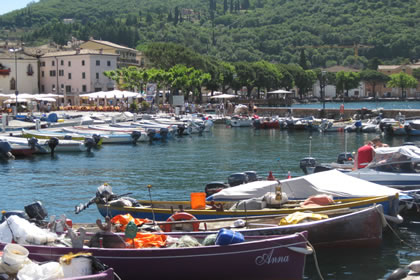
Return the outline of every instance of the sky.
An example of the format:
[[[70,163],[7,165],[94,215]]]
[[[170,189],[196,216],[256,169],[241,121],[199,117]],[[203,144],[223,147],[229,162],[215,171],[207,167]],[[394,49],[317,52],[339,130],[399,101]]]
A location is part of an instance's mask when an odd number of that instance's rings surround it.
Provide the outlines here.
[[[27,4],[33,1],[34,0],[0,0],[0,15],[4,14],[8,12],[26,7]]]

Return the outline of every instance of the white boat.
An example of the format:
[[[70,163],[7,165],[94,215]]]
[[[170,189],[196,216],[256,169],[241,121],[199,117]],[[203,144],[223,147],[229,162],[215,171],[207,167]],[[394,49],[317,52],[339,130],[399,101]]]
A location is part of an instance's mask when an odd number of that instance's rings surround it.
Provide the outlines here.
[[[11,143],[23,145],[25,144],[31,146],[30,141],[33,141],[32,145],[34,145],[35,153],[42,154],[47,154],[51,153],[50,139],[42,139],[28,138],[30,139],[25,138],[8,136],[1,136],[0,138]],[[88,147],[84,141],[74,140],[68,140],[58,139],[58,144],[54,148],[54,152],[83,152],[87,151],[92,147]]]
[[[130,144],[142,141],[148,141],[147,135],[143,132],[135,130],[130,133],[115,132],[109,131],[105,131],[78,129],[74,127],[69,128],[63,128],[62,131],[70,133],[76,133],[81,135],[85,135],[91,137],[96,134],[101,136],[103,144]],[[141,140],[143,134],[145,135]]]
[[[258,181],[224,189],[208,197],[207,200],[222,201],[234,201],[260,197],[264,196],[267,192],[274,192],[279,185],[281,187],[281,191],[285,193],[289,199],[305,199],[312,195],[325,194],[331,195],[335,198],[351,198],[370,197],[390,195],[394,195],[402,190],[384,186],[349,176],[337,170],[331,170],[329,171],[321,172],[299,177],[277,181]]]
[[[235,115],[230,118],[230,122],[229,124],[233,127],[251,127],[253,123],[253,119],[247,116],[243,116]]]
[[[134,131],[138,131],[141,132],[141,136],[138,140],[139,142],[143,142],[150,141],[149,135],[150,135],[148,132],[143,129],[139,127],[131,127],[133,128],[125,127],[116,127],[110,126],[107,124],[104,124],[100,125],[90,125],[87,127],[76,126],[75,128],[79,130],[91,131],[95,131],[100,134],[103,133],[113,134],[120,133],[124,134],[129,134],[131,135]]]
[[[420,148],[413,145],[409,145],[405,146],[380,148],[375,149],[375,155],[373,160],[367,167],[353,171],[347,173],[348,175],[379,184],[389,186],[403,190],[406,190],[420,188]]]

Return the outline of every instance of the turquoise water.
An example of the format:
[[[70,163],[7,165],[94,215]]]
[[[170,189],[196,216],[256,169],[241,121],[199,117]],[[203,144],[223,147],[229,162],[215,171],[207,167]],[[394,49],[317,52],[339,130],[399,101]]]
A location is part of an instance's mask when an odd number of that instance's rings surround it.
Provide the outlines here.
[[[346,109],[359,109],[364,107],[368,109],[376,109],[380,108],[387,109],[420,109],[420,101],[381,101],[375,102],[345,102],[344,105]],[[324,105],[321,103],[311,103],[309,104],[293,104],[291,108],[310,108],[321,109]],[[325,102],[325,108],[330,109],[339,109],[341,104],[344,102]]]
[[[90,154],[57,154],[53,159],[49,156],[36,156],[30,159],[22,159],[0,164],[0,175],[2,179],[2,195],[0,199],[0,210],[22,210],[24,206],[36,200],[42,201],[49,213],[59,215],[64,213],[75,222],[92,222],[100,216],[94,205],[78,215],[73,214],[74,206],[81,202],[86,202],[95,195],[96,188],[105,182],[109,183],[117,194],[131,192],[133,197],[141,199],[148,199],[147,185],[152,184],[152,199],[189,199],[190,192],[203,192],[205,184],[211,181],[226,181],[229,174],[253,169],[264,178],[271,170],[277,178],[286,178],[288,171],[295,177],[303,174],[298,165],[300,159],[309,154],[309,137],[311,136],[312,155],[322,162],[329,162],[335,160],[338,154],[345,150],[345,133],[333,133],[327,134],[273,130],[262,130],[258,131],[248,128],[228,128],[222,125],[214,128],[213,132],[198,136],[178,138],[171,140],[166,143],[140,144],[136,146],[126,145],[108,145]],[[325,252],[319,252],[318,260],[324,279],[380,279],[400,265],[417,257],[416,251],[402,245],[391,235],[379,250],[365,250]],[[349,133],[347,139],[347,151],[354,151],[366,141],[376,136],[375,134],[363,134]],[[420,231],[420,225],[409,224],[400,228],[399,232],[406,239],[420,246],[417,235]],[[309,256],[305,274],[307,279],[318,279],[312,257]],[[398,145],[407,140],[416,141],[420,139],[386,138],[383,142],[393,145]]]

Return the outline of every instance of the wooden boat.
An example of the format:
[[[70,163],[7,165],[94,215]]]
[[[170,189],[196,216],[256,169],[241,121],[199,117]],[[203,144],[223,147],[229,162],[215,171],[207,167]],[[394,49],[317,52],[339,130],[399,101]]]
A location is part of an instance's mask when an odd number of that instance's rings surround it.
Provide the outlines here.
[[[72,140],[85,141],[89,138],[90,139],[94,138],[93,139],[96,146],[100,146],[101,145],[103,140],[98,136],[99,137],[89,137],[85,135],[81,135],[76,133],[68,133],[56,131],[36,130],[24,130],[23,128],[22,132],[22,136],[25,138],[30,138],[34,137],[38,139],[46,139],[55,138],[63,140]]]
[[[41,262],[46,261],[57,260],[60,256],[70,253],[84,252],[90,253],[104,263],[113,268],[122,279],[137,279],[142,278],[150,280],[157,279],[203,279],[216,279],[222,276],[226,279],[303,279],[304,270],[307,232],[285,236],[255,238],[250,241],[227,245],[216,245],[182,248],[167,247],[163,248],[100,248],[86,247],[82,248],[58,247],[47,245],[23,245],[29,252],[30,258]],[[0,243],[0,250],[4,247],[6,243]]]
[[[279,225],[280,220],[286,216],[266,217],[243,217],[242,220],[244,224],[240,226],[235,225],[236,219],[226,219],[177,221],[173,222],[174,217],[169,221],[156,223],[164,230],[168,230],[177,233],[194,228],[190,225],[194,223],[198,224],[198,230],[187,232],[192,236],[202,234],[202,230],[208,233],[214,233],[221,228],[230,228],[241,233],[245,236],[265,235],[281,235],[292,234],[296,232],[308,231],[308,241],[316,248],[334,248],[377,247],[381,245],[383,228],[386,224],[382,205],[374,205],[374,206],[358,210],[350,210],[327,212],[321,212],[328,215],[328,219],[316,220],[296,224],[284,225]]]
[[[279,208],[265,208],[258,210],[228,210],[237,202],[221,202],[215,203],[207,202],[206,209],[191,209],[189,201],[137,201],[143,206],[137,207],[118,206],[112,203],[102,204],[96,204],[99,211],[103,217],[109,216],[112,217],[118,215],[130,214],[136,218],[143,218],[154,219],[158,221],[166,221],[176,210],[181,210],[192,215],[198,219],[211,219],[231,217],[260,216],[269,215],[290,214],[299,211],[310,211],[315,212],[344,209],[347,208],[359,208],[368,207],[377,204],[382,204],[387,215],[396,216],[398,213],[399,195],[395,195],[361,198],[338,199],[334,200],[334,204],[322,206],[301,207],[298,201],[290,201]]]

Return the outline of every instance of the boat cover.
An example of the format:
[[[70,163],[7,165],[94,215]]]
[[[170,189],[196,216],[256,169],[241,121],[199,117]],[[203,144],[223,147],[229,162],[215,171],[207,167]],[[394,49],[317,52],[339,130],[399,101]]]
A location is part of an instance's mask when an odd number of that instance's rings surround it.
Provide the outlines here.
[[[368,197],[388,195],[394,195],[401,190],[384,186],[353,177],[336,170],[321,172],[308,175],[280,181],[281,188],[282,192],[286,193],[289,199],[305,199],[310,196],[318,194],[326,194],[331,195],[335,198]],[[219,192],[208,197],[206,200],[223,201],[249,199],[255,197],[260,197],[270,191],[274,191],[279,181],[259,181],[224,189]]]
[[[409,145],[405,146],[391,147],[387,147],[379,148],[375,149],[375,155],[373,160],[368,166],[369,169],[377,165],[382,165],[386,164],[386,165],[399,163],[403,162],[407,162],[416,163],[420,162],[420,148],[413,145]]]

